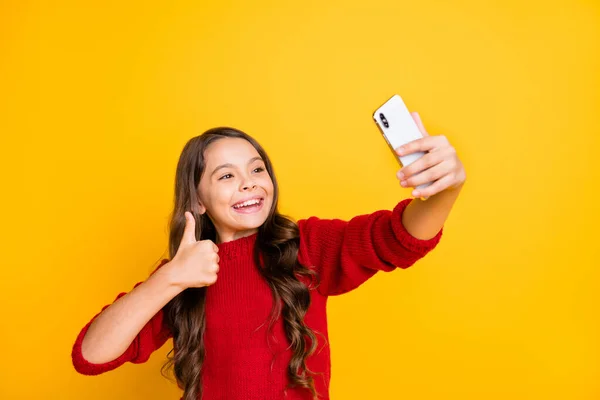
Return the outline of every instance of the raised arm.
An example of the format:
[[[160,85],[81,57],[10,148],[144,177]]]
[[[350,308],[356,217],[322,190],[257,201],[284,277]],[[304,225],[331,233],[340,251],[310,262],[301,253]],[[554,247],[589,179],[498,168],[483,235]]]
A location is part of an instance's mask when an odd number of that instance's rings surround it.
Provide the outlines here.
[[[402,224],[402,213],[413,199],[408,198],[399,202],[393,210],[382,210],[369,214],[357,216],[347,221],[336,219],[323,219],[312,217],[298,221],[300,236],[299,260],[303,265],[314,266],[320,277],[318,291],[325,296],[342,294],[356,288],[379,271],[389,272],[397,268],[407,268],[423,257],[437,245],[442,236],[443,228],[433,237],[427,240],[421,240],[411,235]]]

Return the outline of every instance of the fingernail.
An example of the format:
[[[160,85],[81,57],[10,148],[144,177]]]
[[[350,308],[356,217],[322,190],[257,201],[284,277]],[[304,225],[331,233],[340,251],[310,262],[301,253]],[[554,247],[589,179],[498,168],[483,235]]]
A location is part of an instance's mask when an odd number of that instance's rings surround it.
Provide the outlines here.
[[[407,185],[407,181],[401,181],[401,186],[406,187]]]
[[[401,172],[398,173],[398,178],[401,179],[403,179],[404,178],[404,174]]]
[[[420,193],[421,192],[415,191],[413,191],[412,194],[414,197],[419,197]]]

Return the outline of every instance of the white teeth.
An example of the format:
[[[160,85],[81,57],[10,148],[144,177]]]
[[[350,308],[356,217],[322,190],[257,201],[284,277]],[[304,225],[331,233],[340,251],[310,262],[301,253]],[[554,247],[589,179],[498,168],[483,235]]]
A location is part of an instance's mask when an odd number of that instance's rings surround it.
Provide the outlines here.
[[[239,208],[251,205],[258,204],[260,201],[260,199],[252,199],[254,200],[250,200],[243,203],[238,204],[233,206],[235,208]]]

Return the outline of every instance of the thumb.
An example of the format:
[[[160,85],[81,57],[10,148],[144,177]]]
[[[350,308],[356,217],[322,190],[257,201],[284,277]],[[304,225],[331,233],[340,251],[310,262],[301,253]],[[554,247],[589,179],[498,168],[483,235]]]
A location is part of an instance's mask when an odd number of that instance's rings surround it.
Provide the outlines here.
[[[429,136],[429,135],[425,129],[423,124],[418,113],[419,112],[412,112],[410,113],[423,136]]]
[[[186,211],[184,214],[186,219],[186,223],[183,234],[181,242],[192,243],[197,242],[195,232],[195,220],[191,212]]]

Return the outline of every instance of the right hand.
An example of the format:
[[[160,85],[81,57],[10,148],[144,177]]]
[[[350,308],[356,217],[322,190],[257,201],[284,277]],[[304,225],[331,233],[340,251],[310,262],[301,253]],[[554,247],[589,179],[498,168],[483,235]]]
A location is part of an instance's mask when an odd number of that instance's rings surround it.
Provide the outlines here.
[[[184,289],[189,288],[197,288],[211,285],[216,282],[219,269],[219,264],[218,248],[216,244],[210,240],[197,241],[195,234],[195,220],[192,214],[186,211],[185,213],[186,223],[183,235],[178,250],[172,261],[174,278],[175,282]]]

